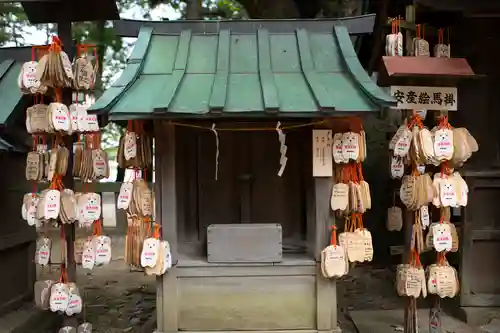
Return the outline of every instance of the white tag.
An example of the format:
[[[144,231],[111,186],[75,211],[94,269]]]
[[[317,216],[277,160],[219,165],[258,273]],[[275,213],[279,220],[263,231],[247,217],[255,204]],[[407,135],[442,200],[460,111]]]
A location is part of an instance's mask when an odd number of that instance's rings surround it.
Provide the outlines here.
[[[430,224],[430,218],[429,213],[428,206],[425,205],[420,208],[420,219],[422,226],[423,229],[425,230]]]
[[[60,54],[61,62],[65,73],[68,78],[73,79],[74,76],[73,75],[72,66],[68,56],[64,51],[62,51],[58,54]]]
[[[99,126],[98,122],[97,115],[93,114],[92,115],[88,115],[86,116],[86,120],[88,131],[94,132],[98,132],[99,130]]]
[[[373,250],[372,237],[370,232],[366,229],[357,229],[356,232],[357,232],[363,237],[364,243],[364,261],[371,261],[373,258]]]
[[[107,236],[98,236],[94,238],[95,258],[95,265],[101,265],[108,264],[111,260],[111,239]]]
[[[44,239],[38,240],[43,244],[39,246],[36,256],[37,264],[44,266],[48,265],[48,264],[50,260],[50,249],[51,243],[50,239],[46,238],[42,238]]]
[[[124,143],[124,156],[127,161],[132,159],[136,157],[137,153],[136,136],[137,135],[133,132],[128,132],[128,130],[125,134]]]
[[[68,306],[66,310],[66,314],[69,316],[76,314],[81,313],[82,309],[82,300],[79,294],[71,294],[69,297]]]
[[[443,179],[439,184],[439,190],[441,205],[443,207],[453,207],[457,206],[457,194],[454,182],[449,178],[445,179]]]
[[[117,202],[117,209],[122,209],[126,210],[129,206],[131,201],[133,189],[133,183],[122,183],[118,197]]]
[[[87,201],[85,205],[83,214],[84,214],[85,219],[90,221],[94,221],[99,219],[101,215],[101,198],[99,194],[95,193],[87,193],[86,195]]]
[[[334,161],[334,162],[338,164],[346,162],[345,161],[343,157],[342,142],[342,133],[336,133],[333,138],[333,146],[332,150]]]
[[[53,126],[56,131],[63,131],[68,132],[71,128],[71,122],[69,112],[65,104],[59,103],[51,103],[49,107],[51,110],[52,122]]]
[[[400,179],[404,174],[404,164],[402,159],[396,156],[393,156],[391,159],[391,177],[395,179]]]
[[[162,241],[161,244],[164,248],[163,254],[164,252],[163,268],[161,274],[163,274],[169,269],[172,267],[172,263],[171,252],[169,244],[167,241]]]
[[[450,227],[447,223],[437,223],[432,228],[432,236],[434,248],[438,252],[446,251],[450,251],[452,247],[452,237]]]
[[[346,232],[347,250],[348,258],[350,262],[363,262],[365,258],[365,240],[363,236],[359,233],[355,232]],[[340,235],[339,240],[340,242]]]
[[[356,133],[351,132],[347,132],[342,135],[342,155],[345,160],[357,160],[359,156],[359,135]]]
[[[343,247],[338,245],[331,245],[323,250],[324,254],[324,272],[329,278],[334,277],[340,277],[347,274],[346,268],[347,268],[346,262],[347,258],[346,257],[346,253]]]
[[[44,210],[44,218],[47,219],[57,219],[59,215],[60,211],[60,192],[56,190],[50,190],[45,194],[45,198],[44,203],[45,201]]]
[[[71,104],[69,108],[70,117],[71,121],[71,129],[76,132],[80,130],[78,126],[78,108],[77,104]]]
[[[92,164],[94,175],[99,178],[104,177],[106,176],[108,166],[106,162],[106,154],[104,151],[100,150],[93,150],[92,153]]]
[[[78,117],[77,122],[78,128],[80,132],[86,132],[90,131],[87,122],[87,107],[83,105],[78,105],[77,108],[77,113]]]
[[[331,200],[331,208],[333,211],[340,210],[342,211],[346,209],[348,205],[349,201],[349,186],[346,184],[342,183],[338,183],[333,186]]]
[[[70,282],[69,287],[69,295],[68,306],[66,310],[66,315],[70,316],[74,314],[81,313],[82,309],[82,300],[77,288],[75,284]]]
[[[412,138],[412,133],[406,128],[402,133],[400,137],[395,144],[394,153],[395,156],[403,157],[407,155],[410,148],[410,146]]]
[[[91,240],[87,240],[84,245],[83,249],[82,260],[82,267],[86,269],[93,269],[93,268],[95,264],[95,251],[94,244]]]
[[[27,209],[26,205],[29,203],[23,203],[21,209],[22,216],[23,220],[27,221]]]
[[[144,240],[143,248],[141,254],[141,266],[145,268],[145,267],[149,267],[153,268],[156,264],[158,257],[159,243],[160,243],[158,239],[152,238],[148,238]]]
[[[434,147],[435,155],[439,160],[444,158],[448,159],[452,157],[453,153],[453,131],[446,129],[440,129],[435,132],[434,137]]]
[[[22,69],[22,84],[26,89],[35,88],[40,86],[40,82],[36,79],[36,71],[38,64],[36,61],[30,61],[32,62],[27,62],[23,64]]]
[[[64,311],[68,308],[69,296],[68,292],[69,292],[67,285],[63,283],[57,283],[52,286],[50,298],[50,308],[52,312]]]
[[[28,224],[28,225],[33,226],[37,225],[38,220],[36,215],[37,211],[37,207],[39,202],[39,198],[37,197],[33,197],[27,204],[26,220]]]

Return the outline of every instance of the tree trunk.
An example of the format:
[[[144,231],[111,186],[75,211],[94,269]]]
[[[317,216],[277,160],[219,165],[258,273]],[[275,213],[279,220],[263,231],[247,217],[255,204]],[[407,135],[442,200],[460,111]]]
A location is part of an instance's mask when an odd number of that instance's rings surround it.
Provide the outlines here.
[[[301,16],[295,1],[293,0],[275,0],[271,1],[261,0],[239,0],[240,4],[245,8],[249,16],[253,19],[262,19],[293,18],[301,18]],[[315,2],[310,0],[308,1]]]
[[[334,18],[341,17],[345,17],[361,15],[363,10],[363,0],[320,0],[320,2],[324,18],[325,17],[330,17]]]
[[[105,32],[105,21],[98,21],[97,24],[97,56],[99,63],[98,72],[96,73],[95,88],[96,94],[95,98],[97,99],[103,93],[102,77],[104,66],[104,59],[106,50],[105,37],[104,38]]]
[[[202,18],[202,0],[187,0],[186,5],[186,19],[191,20],[198,20]]]

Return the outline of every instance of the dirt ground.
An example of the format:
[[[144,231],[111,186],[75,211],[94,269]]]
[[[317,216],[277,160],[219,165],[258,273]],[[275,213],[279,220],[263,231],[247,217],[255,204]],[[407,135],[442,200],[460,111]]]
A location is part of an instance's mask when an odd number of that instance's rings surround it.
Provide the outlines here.
[[[150,317],[154,315],[156,286],[154,277],[144,275],[144,273],[131,271],[125,264],[123,260],[119,259],[111,262],[109,266],[97,267],[91,271],[78,268],[78,282],[85,304],[85,308],[81,318],[93,324],[93,332],[98,333],[140,332],[140,328]],[[372,309],[394,309],[403,307],[402,299],[397,296],[393,286],[394,272],[386,268],[366,265],[361,265],[352,269],[348,275],[338,282],[338,293],[339,323],[344,333],[357,333],[349,317],[349,311]],[[49,272],[46,268],[45,272],[40,272],[40,278],[57,278],[59,274],[58,269],[53,269]]]

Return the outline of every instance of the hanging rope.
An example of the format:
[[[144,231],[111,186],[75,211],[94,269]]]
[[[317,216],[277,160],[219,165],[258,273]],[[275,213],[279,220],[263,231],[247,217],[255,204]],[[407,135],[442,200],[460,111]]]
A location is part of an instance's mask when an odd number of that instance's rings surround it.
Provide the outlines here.
[[[276,132],[276,127],[260,127],[238,128],[223,128],[217,127],[217,131],[221,132],[222,131],[271,131]],[[306,127],[322,124],[326,124],[326,120],[321,120],[323,121],[318,121],[312,122],[293,125],[287,126],[280,126],[281,130],[291,130]],[[204,126],[170,121],[169,124],[182,127],[194,128],[197,129],[211,131],[213,130],[212,126]]]

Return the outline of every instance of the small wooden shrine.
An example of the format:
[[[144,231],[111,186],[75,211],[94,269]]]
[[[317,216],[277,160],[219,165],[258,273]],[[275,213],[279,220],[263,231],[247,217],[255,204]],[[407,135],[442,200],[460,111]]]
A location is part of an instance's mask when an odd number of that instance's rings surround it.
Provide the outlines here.
[[[154,131],[156,223],[161,224],[161,237],[170,244],[172,267],[158,279],[157,300],[157,325],[160,332],[195,331],[338,331],[336,282],[322,277],[319,253],[329,244],[334,217],[330,204],[333,183],[331,142],[321,150],[329,153],[329,176],[313,177],[313,131],[323,128],[331,134],[337,116],[347,117],[377,112],[383,107],[396,105],[394,99],[382,91],[368,76],[358,60],[353,44],[358,34],[371,33],[374,16],[335,20],[272,20],[135,23],[135,29],[117,26],[118,33],[133,35],[139,31],[136,43],[123,74],[96,102],[88,111],[107,116],[113,121],[142,120],[148,134]],[[370,29],[361,29],[359,24],[371,19]]]

